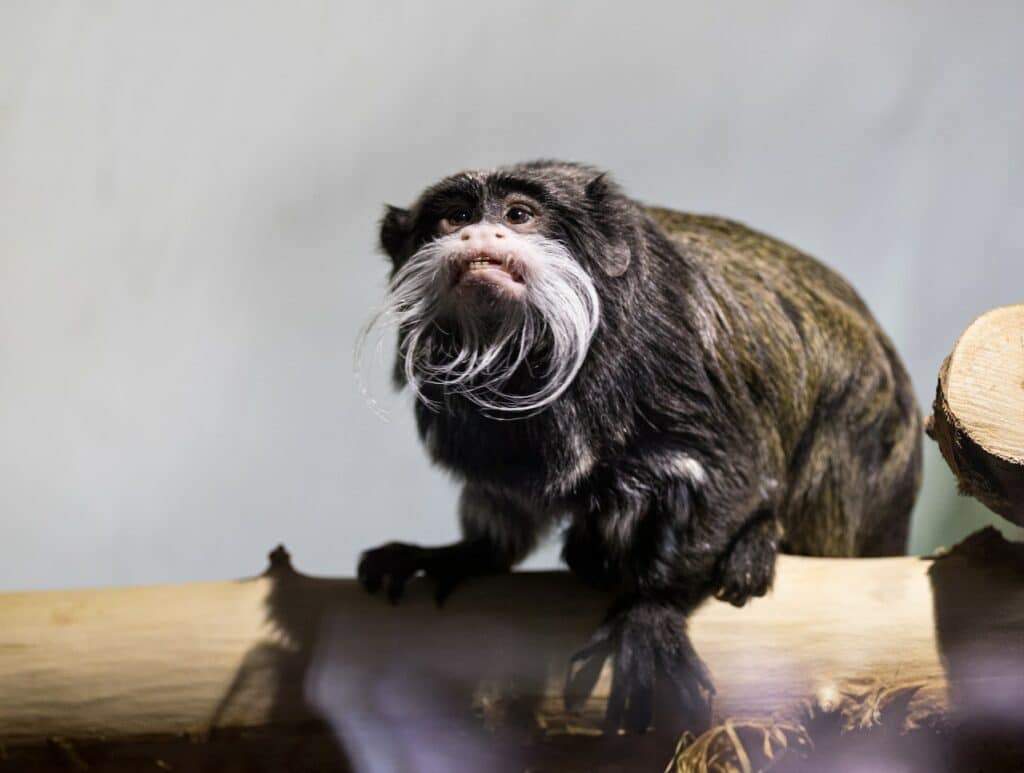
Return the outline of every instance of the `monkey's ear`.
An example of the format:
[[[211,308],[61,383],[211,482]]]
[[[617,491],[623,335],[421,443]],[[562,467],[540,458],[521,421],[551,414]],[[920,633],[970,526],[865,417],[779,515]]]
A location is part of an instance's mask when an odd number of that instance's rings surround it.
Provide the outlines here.
[[[408,245],[408,241],[412,230],[412,218],[408,210],[387,205],[380,227],[380,244],[382,249],[392,260],[397,262],[403,255]]]
[[[585,190],[585,195],[595,223],[600,231],[606,246],[600,255],[594,256],[604,273],[611,277],[621,276],[627,269],[631,260],[633,248],[635,227],[630,202],[606,173],[602,173],[588,183]]]

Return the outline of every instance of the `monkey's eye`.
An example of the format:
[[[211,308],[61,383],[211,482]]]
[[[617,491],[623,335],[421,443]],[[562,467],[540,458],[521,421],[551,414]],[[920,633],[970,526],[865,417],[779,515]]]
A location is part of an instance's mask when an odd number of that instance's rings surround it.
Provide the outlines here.
[[[464,225],[470,221],[471,215],[470,210],[464,207],[460,207],[453,210],[446,215],[445,220],[450,224],[456,226]]]
[[[514,224],[523,224],[532,219],[533,214],[530,210],[523,206],[513,205],[506,212],[505,217],[508,222]]]

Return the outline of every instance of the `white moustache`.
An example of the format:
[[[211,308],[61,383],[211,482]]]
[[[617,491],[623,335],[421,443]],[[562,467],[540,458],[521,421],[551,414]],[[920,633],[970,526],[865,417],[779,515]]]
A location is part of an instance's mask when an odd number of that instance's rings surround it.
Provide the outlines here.
[[[567,389],[582,366],[599,321],[600,304],[593,280],[560,242],[536,235],[515,235],[492,271],[504,269],[513,273],[515,289],[501,292],[501,281],[495,284],[500,313],[496,319],[459,294],[452,278],[480,266],[462,252],[457,234],[431,241],[414,254],[392,278],[385,307],[371,321],[371,328],[387,322],[403,334],[401,353],[406,379],[420,401],[433,406],[422,390],[429,385],[440,387],[450,394],[461,394],[486,411],[503,414],[531,415],[551,404]],[[509,378],[542,346],[545,352],[543,368],[533,374],[540,386],[526,395],[508,392]],[[452,316],[458,327],[458,349],[437,346],[433,328],[445,316]]]

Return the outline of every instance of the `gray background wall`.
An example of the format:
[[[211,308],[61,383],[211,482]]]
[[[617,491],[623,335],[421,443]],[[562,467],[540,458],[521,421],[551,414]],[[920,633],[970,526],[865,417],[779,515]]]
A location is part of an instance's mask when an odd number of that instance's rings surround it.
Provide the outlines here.
[[[971,318],[992,306],[1024,300],[1024,23],[1024,6],[1015,2],[891,2],[453,3],[8,2],[0,4],[0,546],[0,589],[195,580],[255,573],[269,547],[284,540],[305,571],[350,574],[360,549],[391,538],[437,541],[455,536],[454,487],[425,461],[408,420],[407,398],[390,398],[392,421],[377,419],[354,386],[351,349],[358,330],[382,294],[386,263],[373,250],[381,202],[406,203],[427,183],[451,171],[543,155],[585,160],[611,169],[632,194],[649,202],[734,216],[795,243],[830,262],[855,283],[904,353],[923,405],[930,402],[939,363]],[[950,476],[929,446],[925,493],[916,515],[914,549],[924,550],[969,531],[985,516],[954,493]],[[530,565],[553,565],[557,552],[549,545]]]

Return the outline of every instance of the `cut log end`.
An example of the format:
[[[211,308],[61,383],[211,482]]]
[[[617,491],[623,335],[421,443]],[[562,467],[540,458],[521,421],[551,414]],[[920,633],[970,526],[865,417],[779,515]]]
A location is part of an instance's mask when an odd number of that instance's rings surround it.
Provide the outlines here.
[[[1000,515],[1024,526],[1024,304],[993,309],[975,320],[962,335],[940,369],[933,412],[927,427],[957,479],[960,493],[972,496]]]

